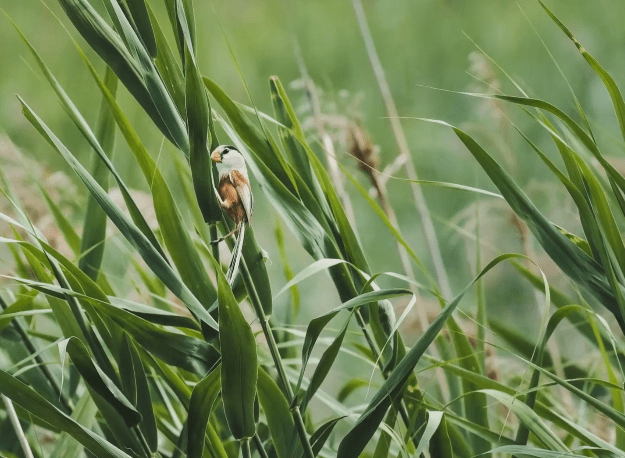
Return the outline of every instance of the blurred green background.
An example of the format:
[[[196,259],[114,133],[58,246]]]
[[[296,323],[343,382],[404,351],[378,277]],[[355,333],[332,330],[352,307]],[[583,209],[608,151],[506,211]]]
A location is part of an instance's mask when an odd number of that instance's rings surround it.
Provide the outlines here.
[[[618,167],[624,147],[614,134],[617,126],[607,91],[567,38],[554,25],[536,1],[450,0],[365,0],[364,4],[371,31],[400,115],[442,119],[468,130],[495,156],[553,221],[579,234],[577,218],[563,190],[505,119],[504,112],[545,150],[554,153],[546,135],[514,108],[479,99],[427,89],[421,85],[464,91],[492,92],[492,88],[476,80],[470,73],[509,94],[520,95],[495,66],[478,53],[469,36],[530,93],[554,103],[570,115],[577,114],[568,87],[534,30],[544,39],[588,114],[602,148]],[[262,111],[272,113],[267,78],[278,74],[305,120],[307,115],[306,98],[296,82],[301,78],[293,42],[297,42],[309,73],[320,91],[324,113],[360,120],[374,144],[379,145],[381,168],[392,162],[398,153],[387,115],[367,55],[350,0],[276,0],[262,1],[195,1],[200,69],[220,84],[234,100],[251,104],[228,48],[228,41],[239,63],[255,105]],[[37,158],[50,173],[63,165],[22,116],[15,94],[21,95],[84,163],[89,163],[90,149],[64,112],[9,21],[0,17],[0,131],[27,156]],[[90,123],[95,124],[101,98],[66,31],[84,45],[72,26],[55,18],[61,9],[54,0],[1,0],[0,5],[21,28]],[[427,186],[424,191],[433,215],[445,263],[455,292],[465,285],[474,271],[475,194]],[[625,59],[619,50],[625,38],[624,2],[570,0],[549,2],[549,6],[620,83],[625,72]],[[442,127],[406,119],[402,122],[420,178],[495,189],[452,133]],[[564,284],[557,271],[522,229],[502,200],[480,198],[480,222],[484,261],[504,251],[526,252],[532,256],[557,284]],[[345,185],[353,200],[359,233],[374,271],[402,271],[393,239],[371,209],[349,185]],[[488,307],[496,307],[504,320],[522,316],[537,306],[532,293],[510,269],[501,269],[487,278]],[[430,260],[408,184],[390,179],[389,191],[403,234],[429,267]],[[168,144],[123,88],[119,95],[143,141],[168,176],[175,148]],[[279,259],[273,233],[278,217],[261,195],[257,195],[254,226],[270,256]],[[123,142],[118,139],[114,162],[128,184],[143,190],[146,186]],[[332,305],[307,303],[306,292],[330,285],[322,276],[302,284],[304,316],[311,317]],[[368,179],[358,172],[356,162],[346,154],[339,129],[330,129],[336,137],[337,157],[368,187]],[[286,231],[290,257],[295,273],[311,262]],[[276,292],[284,282],[280,261],[269,267]],[[161,1],[150,0],[165,30],[165,12]],[[103,65],[87,46],[83,46],[102,72]],[[80,222],[81,209],[76,208],[73,216]],[[116,261],[108,253],[109,266]],[[92,3],[105,12],[97,0]]]

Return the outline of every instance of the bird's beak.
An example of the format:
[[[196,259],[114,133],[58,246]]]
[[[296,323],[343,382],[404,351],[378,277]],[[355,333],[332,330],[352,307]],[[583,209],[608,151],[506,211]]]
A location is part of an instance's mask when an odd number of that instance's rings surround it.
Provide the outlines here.
[[[211,156],[211,158],[214,162],[218,163],[222,162],[221,157],[221,156],[218,150],[214,150]]]

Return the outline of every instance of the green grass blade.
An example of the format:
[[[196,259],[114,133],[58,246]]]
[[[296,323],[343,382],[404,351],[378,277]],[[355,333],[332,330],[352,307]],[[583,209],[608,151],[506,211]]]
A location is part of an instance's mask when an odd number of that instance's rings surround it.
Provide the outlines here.
[[[126,4],[130,13],[131,13],[136,32],[151,57],[156,59],[157,55],[157,46],[155,36],[147,9],[147,6],[145,0],[128,0]]]
[[[625,319],[621,315],[617,305],[616,299],[599,265],[589,256],[556,228],[535,206],[512,179],[490,155],[467,134],[459,129],[441,121],[427,120],[452,128],[456,134],[480,164],[515,212],[528,226],[546,252],[570,278],[597,298],[600,302],[614,314],[622,329],[625,329]]]
[[[131,399],[137,410],[142,415],[142,420],[139,426],[152,452],[156,452],[158,445],[158,435],[155,416],[148,381],[143,363],[134,343],[131,337],[125,332],[122,339],[121,352],[119,359],[120,376],[124,392],[128,395],[130,390],[134,390],[134,395]],[[125,366],[125,377],[121,370]]]
[[[605,86],[611,98],[623,137],[625,140],[625,102],[618,86],[611,76],[599,63],[577,40],[570,31],[547,7],[541,0],[539,2],[543,8],[560,29],[562,30],[575,45],[581,54],[591,67],[601,79]]]
[[[68,115],[76,125],[114,177],[122,193],[122,195],[134,222],[137,226],[164,257],[162,249],[130,194],[125,184],[113,166],[106,153],[100,145],[98,140],[81,114],[39,55],[14,23],[16,30],[37,62],[42,72],[50,84],[57,95],[64,109]],[[81,49],[76,45],[79,52],[84,59],[87,60]]]
[[[111,109],[114,117],[131,150],[140,166],[146,180],[150,186],[154,201],[154,207],[164,241],[182,279],[206,309],[209,308],[216,298],[216,292],[196,249],[172,194],[159,169],[143,145],[121,109],[95,72],[89,67]]]
[[[350,314],[342,329],[330,345],[324,352],[319,361],[312,376],[308,387],[300,405],[301,412],[304,413],[309,403],[327,376],[331,368],[335,361],[341,347],[350,322],[351,320],[352,314]]]

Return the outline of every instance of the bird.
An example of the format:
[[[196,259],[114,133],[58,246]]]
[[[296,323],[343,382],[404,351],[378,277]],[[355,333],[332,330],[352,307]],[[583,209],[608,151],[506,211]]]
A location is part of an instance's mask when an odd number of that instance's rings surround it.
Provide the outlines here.
[[[223,210],[235,224],[234,230],[222,237],[210,243],[217,244],[232,235],[238,235],[232,252],[233,254],[226,276],[229,282],[232,283],[240,260],[246,225],[250,224],[253,211],[254,200],[244,157],[233,145],[221,145],[212,151],[211,158],[216,164],[219,178],[218,186],[215,192],[218,203]]]

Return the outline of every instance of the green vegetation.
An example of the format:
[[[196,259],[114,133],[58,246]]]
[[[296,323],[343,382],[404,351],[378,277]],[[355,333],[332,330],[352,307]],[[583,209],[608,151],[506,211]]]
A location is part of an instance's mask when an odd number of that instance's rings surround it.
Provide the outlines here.
[[[625,178],[599,138],[613,138],[608,150],[623,150],[617,132],[625,139],[625,102],[614,78],[544,3],[536,5],[552,27],[576,46],[587,68],[607,91],[617,124],[588,116],[564,70],[551,90],[567,94],[572,110],[529,95],[529,88],[480,49],[471,57],[478,91],[448,95],[472,100],[496,126],[483,126],[490,134],[438,120],[413,117],[405,122],[452,133],[481,169],[480,186],[419,179],[402,122],[361,1],[352,0],[355,22],[384,105],[373,114],[355,109],[349,95],[329,95],[316,86],[294,31],[289,32],[300,77],[289,91],[275,75],[264,92],[247,81],[244,65],[230,40],[235,25],[218,21],[209,29],[192,0],[124,1],[58,0],[59,27],[74,59],[59,75],[10,11],[4,12],[40,84],[61,103],[42,111],[36,97],[16,96],[32,137],[22,146],[55,153],[55,160],[26,158],[7,140],[1,143],[5,163],[0,174],[3,270],[0,297],[0,455],[11,457],[278,457],[382,457],[625,456],[624,349],[625,315]],[[258,204],[244,240],[238,274],[230,286],[225,274],[230,250],[209,243],[233,229],[213,193],[217,176],[209,153],[222,143],[235,144],[246,160]],[[232,67],[231,76],[202,70],[212,63],[199,52],[204,35],[222,35]],[[364,115],[388,118],[395,151],[382,172],[380,153],[368,134]],[[528,159],[518,151],[531,152],[548,184],[528,194],[517,178]],[[68,73],[77,79],[86,75],[94,95],[76,98]],[[503,218],[518,244],[511,250],[499,249]],[[448,196],[431,209],[422,189]],[[245,92],[234,98],[229,86],[235,74]],[[466,250],[455,249],[449,234],[467,239]],[[99,112],[92,127],[89,103],[96,99]],[[487,150],[498,148],[507,155],[498,161]],[[419,219],[403,217],[405,201]],[[546,213],[541,193],[556,202]],[[441,167],[438,173],[462,171],[463,166]],[[326,273],[331,281],[308,286]],[[436,161],[450,162],[441,152]]]

